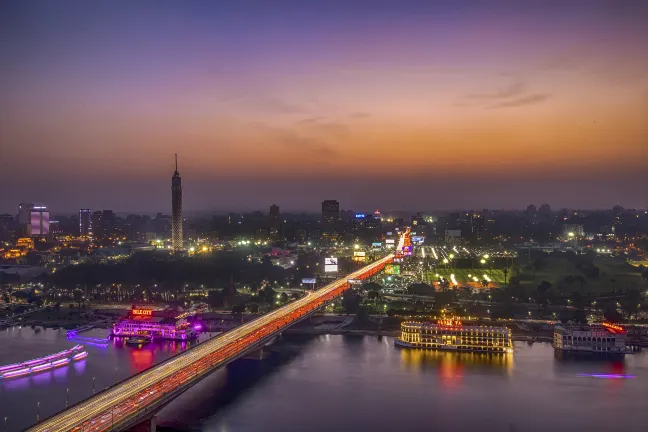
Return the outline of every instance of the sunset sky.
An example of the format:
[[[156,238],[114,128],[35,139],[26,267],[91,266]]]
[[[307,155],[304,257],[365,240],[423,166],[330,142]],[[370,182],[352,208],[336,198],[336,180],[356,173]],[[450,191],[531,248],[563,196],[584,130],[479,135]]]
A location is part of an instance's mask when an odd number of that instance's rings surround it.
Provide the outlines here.
[[[54,212],[72,212],[80,208],[141,212],[170,211],[170,186],[174,152],[179,155],[186,211],[265,209],[274,202],[284,210],[316,210],[323,199],[339,199],[342,207],[359,210],[389,209],[434,210],[461,208],[522,208],[531,203],[574,208],[648,206],[648,1],[412,1],[348,0],[244,1],[51,1],[3,0],[0,9],[0,212],[15,213],[20,201],[47,204]]]

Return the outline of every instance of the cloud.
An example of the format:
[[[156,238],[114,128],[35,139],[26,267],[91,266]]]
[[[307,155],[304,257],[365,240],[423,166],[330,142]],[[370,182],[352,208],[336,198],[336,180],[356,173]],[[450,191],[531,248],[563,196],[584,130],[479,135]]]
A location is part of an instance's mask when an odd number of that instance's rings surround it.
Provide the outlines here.
[[[550,96],[545,93],[534,93],[504,101],[491,105],[488,108],[492,109],[520,107],[525,106],[537,104],[546,101]]]
[[[329,158],[339,153],[324,140],[316,137],[306,136],[288,129],[274,127],[261,123],[254,123],[253,126],[261,132],[263,136],[268,137],[273,142],[292,151],[302,152],[321,157]]]
[[[492,93],[470,94],[466,97],[470,99],[483,100],[492,100],[505,99],[520,95],[524,92],[526,87],[524,83],[518,80],[517,80],[506,86]]]
[[[468,94],[461,100],[454,104],[454,106],[463,107],[481,107],[485,109],[512,108],[536,104],[543,102],[549,98],[549,94],[536,92],[529,92],[527,84],[519,79],[515,79],[507,85],[491,92]]]
[[[293,150],[298,150],[324,157],[334,157],[338,152],[323,141],[313,138],[301,136],[287,131],[284,131],[278,136],[280,144]]]
[[[332,135],[339,138],[347,135],[351,132],[348,124],[332,121],[325,117],[312,117],[301,120],[296,123],[297,127],[308,133],[314,133],[318,135],[323,135],[328,136]]]

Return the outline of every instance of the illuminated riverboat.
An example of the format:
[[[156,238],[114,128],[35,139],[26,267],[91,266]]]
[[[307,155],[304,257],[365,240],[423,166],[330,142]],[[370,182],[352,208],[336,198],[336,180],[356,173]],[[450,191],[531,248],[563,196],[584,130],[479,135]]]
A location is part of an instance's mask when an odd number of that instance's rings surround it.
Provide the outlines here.
[[[509,353],[513,352],[511,330],[501,326],[489,326],[463,325],[460,320],[452,319],[442,319],[435,323],[427,322],[404,322],[401,326],[401,335],[395,341],[395,345],[403,347],[442,350],[479,352],[500,353]]]
[[[165,317],[153,317],[153,310],[145,309],[132,309],[126,318],[113,325],[111,334],[116,337],[129,337],[140,336],[155,339],[177,340],[181,341],[194,339],[198,336],[197,332],[186,319],[177,319]]]
[[[554,327],[554,333],[553,348],[557,353],[566,354],[582,354],[603,356],[622,357],[626,354],[632,353],[632,351],[627,345],[627,333],[624,327],[616,324],[606,323],[601,324],[583,325],[558,325]]]

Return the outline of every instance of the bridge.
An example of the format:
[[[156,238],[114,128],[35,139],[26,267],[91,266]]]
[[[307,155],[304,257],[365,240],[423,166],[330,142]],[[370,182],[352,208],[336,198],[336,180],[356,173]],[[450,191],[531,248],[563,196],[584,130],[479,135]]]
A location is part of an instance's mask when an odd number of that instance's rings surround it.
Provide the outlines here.
[[[200,380],[215,370],[249,353],[262,347],[274,337],[336,298],[349,288],[348,279],[366,279],[377,273],[395,258],[395,254],[390,254],[326,286],[282,307],[189,349],[184,352],[76,404],[32,426],[28,431],[38,432],[79,431],[122,431],[134,428],[141,430],[150,430],[155,413]]]

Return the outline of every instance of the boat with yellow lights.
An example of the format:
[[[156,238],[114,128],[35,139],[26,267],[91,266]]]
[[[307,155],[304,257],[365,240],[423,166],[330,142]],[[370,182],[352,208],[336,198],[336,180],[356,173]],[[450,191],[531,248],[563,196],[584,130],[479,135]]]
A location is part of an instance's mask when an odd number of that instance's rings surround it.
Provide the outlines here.
[[[403,347],[441,350],[498,353],[504,354],[513,352],[511,330],[502,326],[492,326],[464,325],[459,319],[440,319],[436,323],[428,322],[402,322],[401,327],[401,334],[395,341],[395,345]]]
[[[597,356],[614,357],[622,357],[633,352],[627,345],[627,331],[622,325],[604,322],[603,323],[587,325],[573,324],[556,325],[554,328],[554,334],[553,347],[557,354],[584,354]]]

